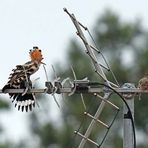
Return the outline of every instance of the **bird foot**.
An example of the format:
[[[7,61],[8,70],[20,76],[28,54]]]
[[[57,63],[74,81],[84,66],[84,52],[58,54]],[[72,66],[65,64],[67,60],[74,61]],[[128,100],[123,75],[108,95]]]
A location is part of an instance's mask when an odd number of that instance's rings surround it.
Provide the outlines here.
[[[29,89],[27,86],[22,94],[23,97],[28,91]]]

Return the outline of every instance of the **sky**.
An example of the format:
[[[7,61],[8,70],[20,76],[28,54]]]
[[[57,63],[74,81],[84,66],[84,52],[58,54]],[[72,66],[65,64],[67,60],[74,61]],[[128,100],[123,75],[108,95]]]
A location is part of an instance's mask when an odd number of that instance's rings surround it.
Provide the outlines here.
[[[105,9],[109,8],[121,16],[122,20],[133,21],[137,18],[141,18],[143,23],[144,27],[148,29],[148,16],[147,18],[148,11],[147,7],[148,3],[146,0],[135,1],[135,0],[95,0],[58,0],[60,1],[54,0],[0,0],[0,49],[1,53],[0,64],[1,71],[0,88],[4,86],[7,81],[9,74],[14,67],[18,64],[23,64],[29,60],[28,52],[33,46],[37,46],[43,51],[44,61],[47,65],[48,72],[52,71],[51,65],[53,65],[57,62],[61,62],[65,60],[66,48],[71,38],[78,38],[75,34],[76,31],[69,17],[63,10],[65,7],[72,13],[86,26],[91,30],[97,18],[103,13]],[[5,112],[0,114],[1,122],[5,124],[4,126],[7,131],[7,134],[14,138],[15,141],[24,134],[24,128],[27,123],[26,118],[29,114],[17,112],[19,111],[14,110],[10,115]],[[34,76],[34,78],[41,77],[40,81],[44,84],[42,84],[43,87],[46,79],[42,67]],[[14,125],[17,125],[17,129],[14,133]],[[10,123],[15,124],[12,126],[10,126]]]

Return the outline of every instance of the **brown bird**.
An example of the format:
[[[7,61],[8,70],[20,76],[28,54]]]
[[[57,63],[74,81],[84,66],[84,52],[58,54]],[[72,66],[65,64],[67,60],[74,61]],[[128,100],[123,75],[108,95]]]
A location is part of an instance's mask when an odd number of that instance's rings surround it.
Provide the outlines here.
[[[139,80],[138,84],[138,88],[142,90],[148,90],[148,75],[147,73],[144,77]]]
[[[17,65],[15,69],[11,70],[13,71],[10,75],[9,80],[5,86],[3,87],[2,92],[5,92],[6,89],[25,89],[29,87],[25,85],[28,82],[30,88],[32,88],[32,83],[30,79],[30,76],[36,72],[39,68],[41,64],[45,64],[42,61],[43,59],[41,51],[38,47],[33,47],[33,49],[31,49],[29,53],[30,55],[30,61],[22,65]],[[32,110],[33,107],[35,107],[35,97],[33,93],[31,94],[30,94],[26,92],[22,94],[20,93],[9,93],[10,97],[11,99],[12,97],[12,102],[15,102],[15,107],[19,107],[18,108],[19,111],[21,109],[23,111],[25,107],[26,111],[31,110]]]

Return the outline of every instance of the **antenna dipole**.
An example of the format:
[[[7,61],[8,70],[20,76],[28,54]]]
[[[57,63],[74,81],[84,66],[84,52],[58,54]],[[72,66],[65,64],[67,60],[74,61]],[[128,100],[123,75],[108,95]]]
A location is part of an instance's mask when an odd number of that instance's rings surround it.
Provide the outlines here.
[[[100,63],[98,63],[97,59],[92,49],[91,50],[91,46],[88,44],[87,40],[84,35],[83,31],[81,29],[82,26],[86,31],[87,27],[83,27],[85,26],[83,25],[79,22],[77,20],[75,16],[73,15],[75,14],[70,14],[66,8],[64,8],[64,10],[70,17],[77,30],[77,34],[82,40],[84,44],[86,49],[86,53],[90,56],[94,65],[96,73],[100,75],[99,76],[110,86],[110,84],[106,77],[106,76],[103,71],[102,66],[101,68]]]

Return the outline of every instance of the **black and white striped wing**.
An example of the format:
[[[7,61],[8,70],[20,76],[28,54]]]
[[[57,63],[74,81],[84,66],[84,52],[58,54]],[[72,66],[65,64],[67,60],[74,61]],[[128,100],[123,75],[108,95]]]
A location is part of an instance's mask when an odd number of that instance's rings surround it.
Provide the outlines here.
[[[3,87],[2,91],[4,92],[6,88],[7,89],[26,89],[26,82],[29,82],[30,88],[32,88],[31,79],[30,81],[30,76],[38,70],[38,66],[37,63],[33,62],[28,62],[23,65],[17,65],[15,69],[11,70],[14,71],[10,74],[8,83]],[[18,107],[18,111],[20,108],[23,112],[24,108],[25,108],[27,112],[29,110],[27,109],[32,110],[32,107],[35,107],[35,98],[34,94],[23,94],[23,95],[19,93],[9,93],[11,99],[12,97],[12,102],[15,102],[15,107]]]

